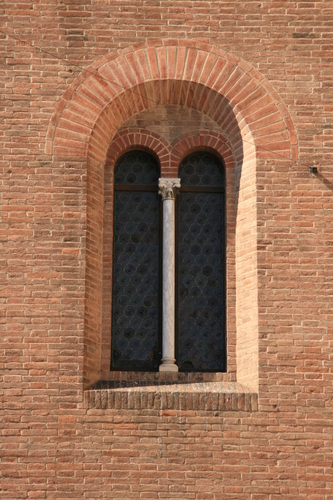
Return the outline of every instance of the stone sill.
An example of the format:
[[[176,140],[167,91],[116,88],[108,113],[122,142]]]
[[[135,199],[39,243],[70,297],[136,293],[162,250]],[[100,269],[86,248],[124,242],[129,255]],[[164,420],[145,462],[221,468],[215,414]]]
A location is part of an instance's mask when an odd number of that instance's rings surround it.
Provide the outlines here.
[[[258,395],[244,386],[235,382],[227,382],[218,380],[222,374],[168,373],[152,373],[122,372],[118,379],[117,372],[113,372],[117,375],[111,380],[101,381],[84,391],[84,406],[89,409],[163,410],[222,411],[258,411]]]

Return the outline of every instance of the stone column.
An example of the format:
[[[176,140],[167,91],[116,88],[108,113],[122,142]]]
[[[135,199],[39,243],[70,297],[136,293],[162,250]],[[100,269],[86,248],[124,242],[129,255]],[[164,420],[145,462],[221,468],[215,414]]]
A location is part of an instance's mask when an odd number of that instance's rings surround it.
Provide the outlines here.
[[[159,192],[162,196],[163,206],[163,255],[162,312],[162,363],[159,368],[159,371],[178,371],[178,367],[175,363],[175,198],[180,186],[180,178],[159,178]]]

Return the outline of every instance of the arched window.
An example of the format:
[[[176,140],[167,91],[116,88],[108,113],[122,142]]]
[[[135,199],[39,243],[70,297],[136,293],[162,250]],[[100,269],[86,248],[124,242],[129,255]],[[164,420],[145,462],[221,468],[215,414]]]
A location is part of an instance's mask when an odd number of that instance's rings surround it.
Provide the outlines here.
[[[142,151],[132,151],[125,154],[116,162],[114,178],[114,209],[112,319],[112,343],[111,370],[137,370],[154,371],[158,370],[161,349],[160,344],[160,248],[160,198],[158,194],[159,165],[151,155]]]
[[[120,158],[115,166],[113,271],[112,342],[111,370],[177,371],[225,371],[226,366],[225,333],[225,229],[224,168],[218,157],[206,152],[196,152],[185,158],[178,169],[181,185],[177,202],[176,239],[171,229],[174,224],[174,201],[179,185],[179,179],[160,178],[160,193],[164,201],[165,214],[164,249],[176,249],[176,311],[164,307],[174,293],[175,260],[163,261],[163,277],[160,246],[160,210],[161,200],[158,193],[159,169],[157,161],[150,154],[140,151],[131,151]],[[163,353],[161,368],[162,322],[162,304],[161,298],[162,280],[164,280],[163,312],[167,324],[176,324],[176,363],[170,345],[174,345],[175,335],[173,327],[163,334],[169,354]]]
[[[225,341],[225,263],[224,168],[218,158],[206,152],[196,152],[185,158],[178,169],[181,185],[178,202],[178,233],[177,256],[177,291],[176,352],[177,364],[180,371],[224,371],[226,362]]]

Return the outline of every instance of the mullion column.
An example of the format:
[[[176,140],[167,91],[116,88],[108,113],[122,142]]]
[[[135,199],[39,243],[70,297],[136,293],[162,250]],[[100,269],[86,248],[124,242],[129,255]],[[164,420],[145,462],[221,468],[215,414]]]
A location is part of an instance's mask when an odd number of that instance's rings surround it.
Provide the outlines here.
[[[159,368],[159,371],[178,371],[178,367],[175,363],[175,199],[180,187],[180,178],[159,178],[159,193],[162,197],[163,207],[163,256],[162,311],[162,363]]]

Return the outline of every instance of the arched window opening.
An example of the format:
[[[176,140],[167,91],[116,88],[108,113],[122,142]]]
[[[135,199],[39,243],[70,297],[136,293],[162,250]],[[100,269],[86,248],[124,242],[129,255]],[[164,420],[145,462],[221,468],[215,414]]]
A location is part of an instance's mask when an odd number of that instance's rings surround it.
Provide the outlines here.
[[[114,177],[114,215],[113,262],[112,319],[111,370],[157,371],[161,355],[160,321],[161,317],[160,308],[160,199],[158,193],[159,166],[155,158],[143,151],[130,151],[122,156],[116,163]]]
[[[177,239],[176,320],[176,352],[177,364],[180,371],[226,371],[225,300],[225,210],[224,187],[224,168],[218,157],[206,152],[195,152],[184,159],[179,168],[179,174],[181,185],[178,202],[178,234]]]
[[[115,166],[114,187],[114,225],[112,311],[112,342],[111,369],[134,371],[226,371],[226,358],[225,255],[225,221],[224,166],[215,155],[205,152],[196,152],[185,158],[179,168],[179,179],[159,178],[159,167],[156,159],[144,151],[131,151],[120,158]],[[160,213],[161,199],[162,194],[164,215],[163,246],[176,254],[176,259],[166,260],[169,250],[162,257]],[[174,224],[174,204],[178,191],[176,237],[171,229]],[[176,307],[171,307],[175,290],[176,285]],[[168,326],[175,323],[176,331]],[[161,293],[163,287],[163,311]]]

